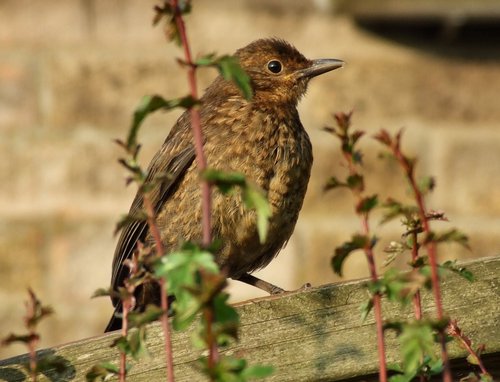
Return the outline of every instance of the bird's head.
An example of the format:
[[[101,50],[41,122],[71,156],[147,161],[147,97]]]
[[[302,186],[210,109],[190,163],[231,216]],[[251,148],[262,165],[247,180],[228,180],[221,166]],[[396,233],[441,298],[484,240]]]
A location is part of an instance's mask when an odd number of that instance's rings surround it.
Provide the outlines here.
[[[343,66],[343,61],[335,59],[328,59],[310,60],[304,57],[299,51],[286,41],[278,39],[261,39],[253,42],[237,51],[235,55],[239,60],[242,67],[250,77],[254,95],[254,102],[263,102],[267,104],[291,104],[296,105],[300,98],[305,94],[309,80],[316,76]]]

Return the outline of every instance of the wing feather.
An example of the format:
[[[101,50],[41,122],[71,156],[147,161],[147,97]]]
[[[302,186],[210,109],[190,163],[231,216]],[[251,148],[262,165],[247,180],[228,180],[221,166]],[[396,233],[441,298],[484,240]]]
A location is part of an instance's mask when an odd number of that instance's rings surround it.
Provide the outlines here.
[[[193,145],[189,142],[185,148],[179,150],[173,155],[170,153],[176,149],[171,141],[167,140],[156,154],[151,163],[146,180],[146,182],[155,182],[150,192],[150,197],[157,213],[168,199],[178,183],[183,177],[187,170],[192,164],[195,157],[195,153]],[[146,221],[134,221],[125,226],[121,232],[120,236],[113,259],[111,284],[114,289],[122,285],[124,279],[128,273],[128,268],[123,264],[124,260],[131,258],[139,240],[144,242],[147,236],[149,229]],[[139,212],[143,207],[143,198],[138,192],[130,209],[129,214],[133,215]],[[112,301],[116,305],[117,301]]]

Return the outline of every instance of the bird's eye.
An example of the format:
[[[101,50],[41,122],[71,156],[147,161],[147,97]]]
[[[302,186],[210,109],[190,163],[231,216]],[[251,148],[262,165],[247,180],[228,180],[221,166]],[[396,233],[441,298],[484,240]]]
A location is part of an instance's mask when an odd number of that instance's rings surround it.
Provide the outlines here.
[[[282,70],[282,65],[280,61],[276,60],[271,60],[267,65],[268,70],[273,73],[276,74],[280,73]]]

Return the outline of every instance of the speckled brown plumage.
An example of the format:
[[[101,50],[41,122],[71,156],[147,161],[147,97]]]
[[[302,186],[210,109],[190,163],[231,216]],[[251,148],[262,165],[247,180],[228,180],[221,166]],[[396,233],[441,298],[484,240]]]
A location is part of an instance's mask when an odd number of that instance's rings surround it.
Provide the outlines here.
[[[265,191],[271,206],[271,215],[267,241],[261,245],[257,233],[255,212],[244,207],[238,194],[224,196],[218,192],[213,192],[212,219],[212,237],[222,239],[222,247],[216,255],[217,264],[226,269],[229,277],[236,279],[268,264],[277,254],[292,234],[306,191],[313,159],[310,140],[300,121],[296,107],[299,100],[305,92],[310,78],[341,66],[341,60],[308,60],[287,42],[275,39],[256,40],[236,53],[241,65],[250,77],[254,95],[252,100],[246,101],[233,83],[218,77],[206,91],[201,100],[200,113],[204,139],[204,148],[209,168],[242,172]],[[184,241],[201,241],[201,192],[192,139],[189,112],[184,112],[149,165],[148,175],[150,179],[156,174],[164,172],[173,175],[152,191],[152,201],[157,213],[157,221],[166,251],[176,248]],[[113,288],[120,286],[128,272],[122,261],[130,257],[139,240],[154,246],[154,242],[144,221],[127,225],[122,232],[114,255],[112,281]],[[149,303],[159,303],[157,286],[148,285],[137,298],[138,309]],[[142,208],[142,197],[137,195],[131,207],[132,213]],[[106,330],[118,329],[118,320],[112,321]]]

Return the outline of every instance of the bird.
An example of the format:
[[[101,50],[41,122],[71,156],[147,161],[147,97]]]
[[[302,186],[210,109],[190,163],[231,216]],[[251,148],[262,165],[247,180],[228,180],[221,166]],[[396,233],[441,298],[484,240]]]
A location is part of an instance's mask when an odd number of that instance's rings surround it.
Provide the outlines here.
[[[234,56],[249,77],[254,96],[246,100],[235,83],[219,75],[200,98],[199,109],[207,167],[223,171],[241,173],[266,193],[271,212],[269,219],[267,238],[263,243],[259,240],[255,211],[244,207],[242,199],[237,195],[225,196],[217,192],[212,195],[212,236],[222,243],[214,256],[216,262],[229,278],[242,281],[273,293],[283,290],[250,274],[254,271],[266,267],[285,245],[292,234],[302,206],[309,180],[313,158],[311,141],[300,120],[297,107],[299,101],[305,94],[311,78],[344,66],[340,59],[308,59],[287,41],[277,38],[265,38],[254,41],[235,52]],[[188,109],[178,119],[147,169],[147,181],[162,173],[169,174],[160,182],[155,182],[149,194],[155,210],[157,224],[166,253],[179,247],[179,242],[202,242],[202,217],[200,179],[196,161],[190,122],[190,114]],[[111,288],[117,290],[130,272],[124,261],[131,258],[139,242],[154,248],[154,241],[145,221],[135,221],[129,223],[122,229],[113,258]],[[147,304],[160,304],[160,291],[157,283],[142,286],[137,294],[135,309],[143,310]],[[117,330],[121,327],[120,300],[112,298],[116,310],[105,331]],[[135,214],[143,209],[143,196],[138,192],[130,208],[130,214]]]

